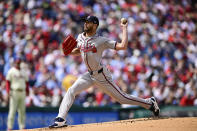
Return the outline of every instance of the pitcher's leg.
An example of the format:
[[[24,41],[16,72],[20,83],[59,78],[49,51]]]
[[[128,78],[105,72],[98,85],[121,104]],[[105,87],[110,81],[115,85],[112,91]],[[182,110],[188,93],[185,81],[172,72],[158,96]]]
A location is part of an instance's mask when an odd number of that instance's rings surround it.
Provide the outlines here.
[[[102,73],[103,76],[106,81],[102,83],[99,84],[101,85],[103,90],[109,95],[119,102],[119,103],[124,104],[138,105],[147,109],[149,109],[151,107],[152,103],[150,99],[144,99],[130,95],[127,94],[120,90],[120,88],[110,79],[104,74],[106,73]]]
[[[25,98],[25,93],[23,94],[21,94],[21,98],[19,102],[18,109],[18,117],[19,129],[24,129],[25,127],[25,123],[26,113]]]
[[[89,76],[89,74],[87,73],[83,75],[77,79],[73,85],[69,88],[64,97],[62,102],[61,103],[59,110],[58,118],[59,117],[64,118],[66,118],[68,112],[74,101],[76,95],[80,93],[82,91],[88,88],[92,85],[93,85],[93,82]]]

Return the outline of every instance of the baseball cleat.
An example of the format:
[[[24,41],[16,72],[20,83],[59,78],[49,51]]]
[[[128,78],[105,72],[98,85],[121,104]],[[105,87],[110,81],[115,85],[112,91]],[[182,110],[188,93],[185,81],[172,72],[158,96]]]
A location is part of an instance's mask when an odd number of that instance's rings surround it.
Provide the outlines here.
[[[63,118],[59,117],[55,118],[55,119],[53,124],[48,127],[50,128],[55,128],[64,127],[68,126],[66,122]]]
[[[158,117],[160,113],[160,110],[155,98],[153,97],[149,98],[151,99],[152,104],[150,108],[150,111],[152,111],[154,115],[154,116]]]

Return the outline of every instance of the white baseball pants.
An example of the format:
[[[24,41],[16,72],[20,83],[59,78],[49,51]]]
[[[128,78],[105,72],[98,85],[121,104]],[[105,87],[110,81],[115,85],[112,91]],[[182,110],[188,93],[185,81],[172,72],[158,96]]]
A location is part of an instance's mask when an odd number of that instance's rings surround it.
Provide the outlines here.
[[[84,74],[76,80],[74,84],[69,88],[62,101],[60,106],[59,111],[58,117],[65,118],[66,118],[68,112],[74,101],[76,95],[88,88],[94,84],[95,84],[104,91],[104,92],[112,97],[119,102],[119,103],[124,104],[138,105],[147,109],[149,109],[151,105],[151,103],[150,99],[144,99],[137,97],[129,95],[120,90],[120,89],[112,80],[111,74],[104,66],[103,71],[103,72],[90,75],[89,72],[88,72]]]

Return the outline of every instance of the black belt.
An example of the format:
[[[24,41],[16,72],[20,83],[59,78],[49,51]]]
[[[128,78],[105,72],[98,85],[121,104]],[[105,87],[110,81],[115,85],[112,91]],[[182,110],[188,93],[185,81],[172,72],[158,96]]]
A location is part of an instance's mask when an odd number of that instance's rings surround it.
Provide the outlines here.
[[[98,74],[102,72],[103,72],[103,68],[102,67],[99,71],[98,69]],[[91,74],[89,75],[93,75],[93,72],[95,71],[87,71]]]

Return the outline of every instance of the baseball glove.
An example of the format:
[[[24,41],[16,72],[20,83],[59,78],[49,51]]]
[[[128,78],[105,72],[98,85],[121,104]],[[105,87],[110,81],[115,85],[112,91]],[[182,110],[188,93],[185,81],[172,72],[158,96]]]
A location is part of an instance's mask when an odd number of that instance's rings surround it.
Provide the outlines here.
[[[65,39],[62,44],[62,49],[65,56],[66,56],[71,53],[74,48],[76,47],[77,43],[77,42],[73,36],[69,35],[65,38]]]

